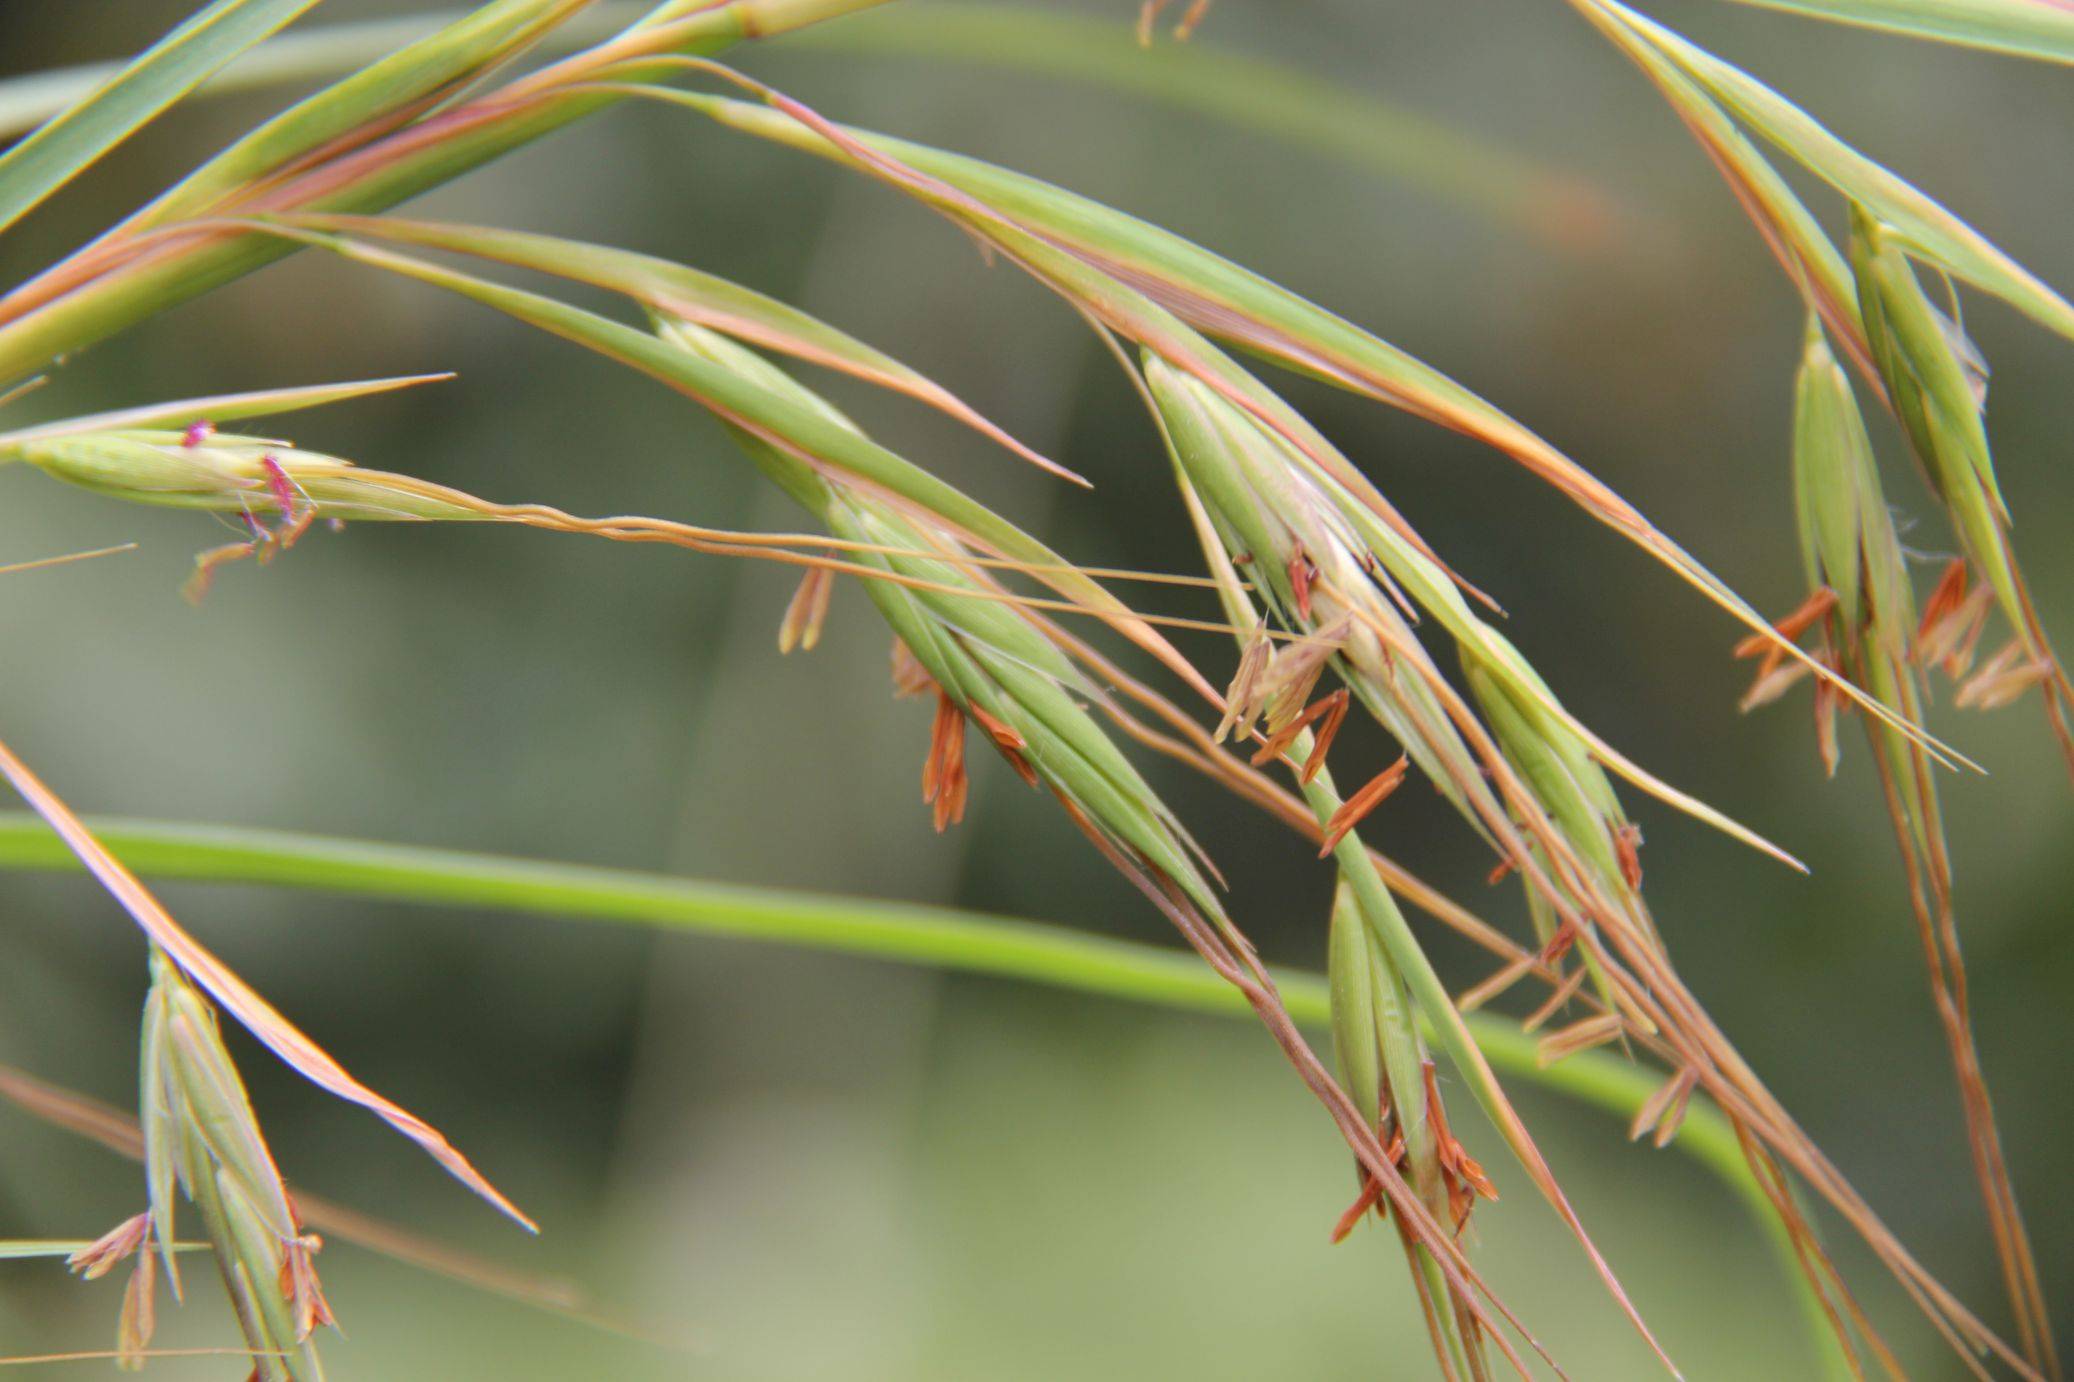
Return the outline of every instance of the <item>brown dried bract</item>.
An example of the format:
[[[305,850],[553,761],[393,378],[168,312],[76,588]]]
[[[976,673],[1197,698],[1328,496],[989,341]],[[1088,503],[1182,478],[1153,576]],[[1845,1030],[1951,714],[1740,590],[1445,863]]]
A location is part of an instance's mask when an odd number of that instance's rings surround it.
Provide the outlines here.
[[[1235,730],[1242,739],[1251,735],[1253,724],[1263,710],[1262,682],[1272,660],[1271,640],[1267,637],[1267,622],[1263,616],[1243,648],[1238,668],[1226,694],[1226,709],[1213,737],[1220,742]]]
[[[1842,699],[1834,684],[1826,679],[1815,683],[1814,712],[1818,751],[1827,776],[1834,777],[1840,760],[1840,751],[1836,733],[1836,716]]]
[[[1618,1013],[1606,1013],[1583,1019],[1544,1038],[1537,1047],[1537,1064],[1545,1068],[1582,1051],[1613,1041],[1622,1035],[1624,1020]]]
[[[1538,958],[1542,964],[1553,966],[1573,947],[1579,935],[1579,928],[1573,920],[1565,920],[1556,930],[1539,953]]]
[[[1738,710],[1747,712],[1776,701],[1800,681],[1811,674],[1807,664],[1797,661],[1780,664],[1755,679],[1738,703]]]
[[[1684,1119],[1698,1081],[1698,1071],[1686,1070],[1674,1080],[1674,1094],[1669,1106],[1658,1123],[1652,1143],[1658,1150],[1666,1147],[1675,1137]]]
[[[1337,1219],[1330,1235],[1330,1242],[1335,1245],[1344,1241],[1367,1213],[1372,1210],[1387,1220],[1389,1213],[1388,1202],[1383,1198],[1381,1183],[1364,1169],[1357,1197]],[[1384,1153],[1391,1164],[1402,1170],[1407,1160],[1407,1151],[1401,1131],[1394,1130]]]
[[[118,1320],[117,1367],[126,1371],[139,1370],[156,1327],[156,1286],[158,1257],[147,1251],[139,1254],[126,1288]]]
[[[1026,741],[1019,732],[975,703],[967,708],[967,713],[988,735],[998,750],[1022,779],[1031,786],[1039,785],[1037,774],[1024,753]]]
[[[1466,1226],[1477,1199],[1498,1200],[1497,1192],[1480,1165],[1451,1134],[1439,1092],[1435,1064],[1429,1059],[1424,1062],[1423,1071],[1428,1114],[1432,1128],[1455,1231],[1458,1236]]]
[[[1954,558],[1949,562],[1924,606],[1916,634],[1918,645],[1929,639],[1933,630],[1945,621],[1965,603],[1968,587],[1968,573],[1964,559]]]
[[[1325,763],[1327,754],[1348,712],[1350,701],[1349,693],[1342,688],[1325,699],[1329,707],[1315,734],[1314,745],[1299,775],[1300,782],[1306,785],[1312,782]]]
[[[1629,1128],[1629,1140],[1638,1140],[1655,1128],[1659,1134],[1656,1144],[1659,1148],[1668,1142],[1682,1119],[1691,1094],[1698,1081],[1698,1070],[1689,1066],[1681,1069],[1654,1092],[1638,1111]]]
[[[1264,707],[1270,733],[1278,731],[1303,711],[1327,663],[1344,645],[1353,625],[1351,615],[1343,614],[1310,635],[1292,643],[1272,656],[1255,689],[1256,700]]]

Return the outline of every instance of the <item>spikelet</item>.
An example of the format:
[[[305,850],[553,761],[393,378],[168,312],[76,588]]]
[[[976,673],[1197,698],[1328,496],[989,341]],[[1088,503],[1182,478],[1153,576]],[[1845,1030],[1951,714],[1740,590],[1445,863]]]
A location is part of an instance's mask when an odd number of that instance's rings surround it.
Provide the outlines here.
[[[154,946],[144,1024],[141,1120],[149,1211],[143,1217],[176,1297],[182,1288],[172,1249],[176,1184],[196,1210],[215,1257],[261,1382],[311,1382],[323,1375],[310,1339],[317,1328],[333,1321],[310,1259],[322,1244],[305,1233],[219,1033],[215,1009],[178,967]],[[123,1348],[140,1351],[151,1321],[149,1269],[139,1266],[140,1287],[124,1305]],[[148,1260],[151,1245],[138,1249]]]
[[[1915,720],[1927,702],[1926,671],[1934,663],[1958,677],[1969,667],[1996,587],[1985,583],[1969,591],[1966,562],[1947,567],[1918,619],[1900,538],[1882,492],[1874,456],[1851,386],[1830,350],[1820,321],[1810,318],[1796,388],[1792,460],[1797,522],[1813,617],[1781,620],[1781,633],[1816,636],[1819,655],[1900,713]],[[2024,1346],[2043,1350],[2051,1336],[2035,1262],[2004,1156],[1972,1028],[1936,774],[1920,747],[1885,724],[1866,718],[1864,723],[1891,817],[1937,1011],[1959,1086],[1969,1148]],[[1963,508],[1986,510],[1993,500],[1969,447],[1984,438],[1938,421],[1943,409],[1977,407],[1980,390],[1946,331],[1916,342],[1932,359],[1915,374],[1885,324],[1890,311],[1925,332],[1946,319],[1909,292],[1914,276],[1882,246],[1876,227],[1861,225],[1860,257],[1870,334],[1890,374],[1889,393],[1916,446],[1946,449],[1930,458]],[[2015,639],[1962,682],[1957,703],[1992,708],[2047,679],[2051,670]],[[1835,702],[1818,691],[1814,705],[1818,753],[1830,773],[1836,765]],[[1767,686],[1762,670],[1748,704]],[[1942,380],[1935,392],[1918,381]]]
[[[1895,231],[1862,205],[1852,203],[1850,254],[1859,311],[1872,363],[1931,488],[1945,508],[1973,576],[1992,597],[2010,631],[2010,641],[1991,660],[1995,669],[1961,681],[1958,704],[1986,710],[2008,704],[2035,686],[2042,689],[2049,717],[2074,772],[2074,728],[2068,720],[2073,693],[2034,611],[2010,537],[2010,513],[1996,477],[1986,425],[1987,366],[1956,321],[1930,301]],[[1916,658],[1941,665],[1956,680],[1965,677],[1985,613],[1985,596],[1962,624],[1926,619]]]

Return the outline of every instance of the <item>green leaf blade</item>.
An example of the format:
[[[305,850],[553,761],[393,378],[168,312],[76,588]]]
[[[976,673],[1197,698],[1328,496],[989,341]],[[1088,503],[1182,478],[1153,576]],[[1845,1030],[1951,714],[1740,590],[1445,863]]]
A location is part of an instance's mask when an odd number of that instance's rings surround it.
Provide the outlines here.
[[[1202,42],[1140,45],[1124,16],[1092,17],[1024,6],[908,2],[857,23],[809,30],[788,46],[807,52],[930,60],[964,72],[978,66],[1070,82],[1277,140],[1393,182],[1403,182],[1569,251],[1590,252],[1634,233],[1638,215],[1580,177],[1557,171],[1460,128],[1257,54]]]
[[[636,252],[546,235],[487,227],[380,217],[318,215],[297,217],[298,225],[467,255],[580,282],[625,295],[657,317],[682,319],[762,349],[778,352],[903,394],[952,417],[1041,468],[1085,486],[1088,482],[1016,440],[939,384],[882,351],[775,298],[683,264]]]
[[[2044,61],[2074,65],[2074,10],[2039,0],[1736,0],[1740,3],[1863,28]]]
[[[138,228],[162,224],[204,211],[303,154],[373,122],[414,111],[425,102],[517,52],[584,7],[590,0],[497,0],[312,95],[249,133],[176,185],[137,219]]]
[[[2074,340],[2074,305],[1932,197],[1850,146],[1798,105],[1764,83],[1615,0],[1584,0],[1588,8],[1650,44],[1759,135],[1889,225],[1911,254],[2000,299],[2057,333]]]
[[[447,380],[453,375],[438,373],[321,385],[298,386],[180,400],[76,417],[0,437],[0,456],[23,443],[91,432],[136,429],[178,429],[197,422],[219,423],[295,412]]]
[[[1249,1012],[1243,996],[1189,953],[1030,921],[919,904],[724,883],[579,865],[208,824],[95,819],[91,827],[144,874],[156,880],[248,884],[422,905],[503,911],[786,945],[1018,980],[1177,1010],[1237,1018]],[[1544,1070],[1535,1064],[1535,1039],[1504,1018],[1477,1012],[1458,1018],[1490,1064],[1624,1118],[1634,1115],[1659,1082],[1640,1066],[1605,1051],[1586,1051]],[[1674,1144],[1730,1185],[1792,1274],[1792,1254],[1725,1118],[1712,1105],[1695,1102]],[[77,872],[79,864],[31,815],[0,812],[0,870]],[[1287,972],[1277,983],[1292,1018],[1316,1030],[1329,1024],[1328,984],[1323,975]]]
[[[182,23],[94,91],[55,116],[0,156],[0,232],[5,230],[126,139],[247,49],[267,38],[315,6],[320,0],[220,0]]]

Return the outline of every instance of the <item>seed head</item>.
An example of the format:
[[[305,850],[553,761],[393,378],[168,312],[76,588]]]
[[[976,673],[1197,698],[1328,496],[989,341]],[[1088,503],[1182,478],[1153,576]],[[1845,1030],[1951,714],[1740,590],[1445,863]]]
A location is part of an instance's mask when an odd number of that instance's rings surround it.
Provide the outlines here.
[[[335,529],[344,520],[427,521],[483,521],[506,516],[499,506],[406,476],[361,470],[341,458],[294,448],[263,438],[221,433],[203,422],[178,431],[111,429],[0,441],[0,460],[23,460],[55,478],[113,497],[156,505],[213,511],[230,517],[247,534],[243,540],[202,551],[184,591],[191,600],[203,598],[222,566],[253,557],[264,563],[291,548],[321,516]]]
[[[175,1183],[186,1192],[204,1226],[260,1377],[268,1382],[305,1382],[322,1376],[309,1341],[316,1326],[333,1322],[309,1259],[314,1244],[302,1235],[293,1206],[231,1059],[221,1041],[213,1006],[156,946],[143,1038],[142,1125],[150,1210],[146,1219],[177,1295],[180,1284],[171,1251]],[[148,1305],[125,1307],[125,1335],[150,1316]],[[136,1290],[148,1298],[148,1278]]]
[[[896,634],[893,668],[896,689],[907,694],[933,689],[937,698],[922,780],[925,800],[940,831],[963,817],[971,790],[964,750],[966,721],[977,722],[1017,775],[1050,789],[1124,858],[1177,886],[1208,917],[1223,919],[1222,905],[1195,863],[1193,842],[1087,708],[1106,704],[1106,695],[1075,663],[1066,642],[1044,619],[997,598],[1004,589],[983,570],[959,560],[974,554],[974,539],[938,515],[894,498],[792,448],[787,440],[734,424],[735,439],[761,469],[854,549],[857,568],[887,577],[864,580],[865,592]],[[758,354],[701,324],[662,317],[656,326],[659,337],[860,438],[864,434],[848,417]]]
[[[1860,205],[1852,206],[1851,257],[1867,340],[1896,412],[1940,494],[1956,513],[1992,516],[2006,523],[2008,515],[1994,477],[1983,413],[1986,396],[1985,366],[1956,323],[1930,302],[1908,260],[1890,231]]]
[[[1367,926],[1356,891],[1343,879],[1336,892],[1328,932],[1328,979],[1334,1047],[1343,1085],[1386,1149],[1390,1160],[1406,1172],[1428,1204],[1454,1218],[1455,1203],[1447,1181],[1445,1148],[1450,1142],[1437,1088],[1427,1077],[1432,1065],[1411,1018],[1411,998],[1380,943]],[[1341,1215],[1331,1234],[1334,1242],[1342,1241],[1369,1210],[1388,1215],[1374,1176],[1363,1171],[1358,1199]]]
[[[2049,713],[2070,765],[2074,767],[2074,730],[2067,717],[2074,692],[2059,668],[2033,609],[2009,539],[2010,514],[1995,477],[1985,424],[1986,368],[1958,324],[1930,302],[1894,235],[1863,208],[1853,205],[1851,252],[1860,310],[1872,356],[1913,449],[1946,509],[1975,576],[1991,594],[2013,633],[2018,648],[1992,678],[1962,683],[1963,704],[1986,709],[2006,704],[2034,686],[2045,686]],[[1938,660],[1955,677],[1965,676],[1978,626],[1947,628]]]
[[[1639,835],[1592,750],[1568,723],[1548,712],[1554,698],[1507,639],[1490,629],[1476,652],[1465,651],[1462,661],[1464,679],[1498,747],[1561,839],[1594,869],[1599,885],[1622,903],[1633,917],[1647,918],[1640,897]],[[1521,695],[1516,688],[1523,682],[1539,687],[1540,697]]]
[[[1912,718],[1918,713],[1911,660],[1934,637],[1937,656],[1949,656],[1967,635],[1948,618],[1964,600],[1965,564],[1956,562],[1932,597],[1919,629],[1903,551],[1853,390],[1829,348],[1821,321],[1811,314],[1796,382],[1792,458],[1797,527],[1810,596],[1774,626],[1783,639],[1815,638],[1814,659],[1841,675],[1860,680],[1885,702]],[[1796,665],[1784,662],[1773,649],[1766,652],[1741,706],[1745,711],[1776,700],[1800,679]],[[1827,680],[1816,681],[1814,698],[1817,750],[1826,771],[1833,774],[1840,757],[1834,721],[1844,703]],[[1760,651],[1747,639],[1734,650],[1739,658]],[[1974,605],[1971,617],[1985,617],[1985,601]]]

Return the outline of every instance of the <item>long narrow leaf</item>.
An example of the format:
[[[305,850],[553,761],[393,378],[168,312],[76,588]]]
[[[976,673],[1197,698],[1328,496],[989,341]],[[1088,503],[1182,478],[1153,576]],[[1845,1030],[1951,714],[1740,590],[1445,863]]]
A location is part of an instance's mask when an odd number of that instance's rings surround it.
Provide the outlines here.
[[[963,69],[975,63],[1105,90],[1265,136],[1394,182],[1403,182],[1567,249],[1589,251],[1631,231],[1640,213],[1578,176],[1551,170],[1465,131],[1359,91],[1338,87],[1293,66],[1196,42],[1141,49],[1126,24],[1022,6],[906,3],[863,22],[804,30],[786,48],[849,57],[954,60]],[[333,76],[376,62],[455,23],[462,15],[450,12],[360,21],[278,35],[248,52],[201,87],[197,96],[229,95]],[[27,130],[108,79],[119,67],[96,63],[30,74],[0,82],[0,136]],[[564,51],[596,41],[633,23],[649,6],[621,1],[580,12],[542,38],[542,46]]]
[[[567,278],[619,293],[655,312],[688,320],[751,344],[845,373],[907,395],[954,418],[1050,472],[1086,486],[1086,480],[1022,444],[937,383],[890,356],[790,305],[719,277],[655,256],[550,236],[492,228],[359,216],[302,216],[297,223],[422,247],[446,250]]]
[[[2058,333],[2074,340],[2074,306],[1956,215],[1905,180],[1852,148],[1794,103],[1746,73],[1615,0],[1575,0],[1582,6],[1612,17],[1655,46],[1761,136],[1896,230],[1911,252],[1977,288],[1998,297]]]
[[[1216,695],[1199,673],[1120,600],[1039,541],[931,473],[827,417],[637,329],[555,299],[435,265],[371,244],[297,227],[283,217],[276,233],[330,249],[349,259],[441,287],[642,372],[696,400],[729,423],[755,433],[779,437],[818,461],[918,506],[1005,557],[1028,563],[1033,576],[1105,619],[1211,697]]]
[[[278,34],[247,50],[190,93],[189,100],[229,96],[307,81],[328,80],[376,61],[460,17],[455,13],[319,25]],[[122,61],[84,63],[23,73],[0,81],[0,136],[14,136],[32,129],[107,83],[124,69]]]
[[[236,827],[98,818],[89,823],[96,834],[153,880],[249,884],[406,903],[607,922],[819,950],[1027,982],[1171,1009],[1231,1017],[1247,1016],[1247,1003],[1229,984],[1187,953],[1017,919],[923,905],[722,883],[657,874]],[[1497,1068],[1630,1120],[1658,1090],[1660,1082],[1645,1069],[1604,1051],[1586,1051],[1545,1069],[1536,1061],[1536,1039],[1506,1020],[1475,1012],[1462,1018],[1484,1057]],[[1674,1143],[1732,1188],[1793,1271],[1791,1254],[1745,1161],[1731,1125],[1709,1104],[1693,1104]],[[33,816],[0,813],[0,869],[75,871],[78,862]],[[1303,1025],[1323,1030],[1330,1019],[1325,977],[1289,972],[1276,977],[1288,1010]]]
[[[506,85],[481,98],[438,112],[439,125],[428,135],[422,122],[268,183],[262,201],[267,208],[378,212],[614,104],[616,94],[571,89],[569,85],[589,64],[653,52],[711,52],[752,37],[762,37],[876,5],[886,0],[726,0],[686,13],[659,33],[637,35]],[[122,236],[104,237],[98,255],[76,255],[0,300],[0,382],[20,380],[56,357],[69,355],[295,251],[293,245],[268,237],[231,234],[184,241],[173,253],[130,257]]]
[[[2074,10],[2055,0],[1737,0],[1741,3],[1867,28],[2052,62],[2074,63]]]
[[[398,112],[407,112],[517,51],[587,5],[590,0],[497,0],[309,97],[247,135],[195,171],[146,210],[132,225],[145,227],[196,214],[292,160],[332,140]]]
[[[302,386],[187,399],[77,417],[0,436],[0,445],[105,430],[178,428],[194,422],[221,422],[274,415],[327,405],[450,379],[453,375],[441,373],[324,385]]]
[[[4,743],[0,743],[0,772],[145,933],[195,981],[292,1069],[336,1096],[367,1108],[421,1147],[466,1186],[531,1231],[537,1227],[431,1125],[363,1085],[186,931],[142,883]]]
[[[314,6],[319,0],[219,0],[188,19],[90,93],[55,116],[0,157],[0,232],[8,227],[247,48],[263,40]]]
[[[1589,250],[1634,230],[1639,212],[1618,205],[1600,188],[1467,132],[1355,88],[1340,86],[1295,66],[1202,41],[1141,46],[1121,9],[1101,18],[1022,6],[903,3],[852,23],[806,30],[786,46],[844,56],[924,58],[1015,73],[1029,73],[1118,92],[1151,104],[1268,137],[1383,178],[1423,189],[1568,249]]]

